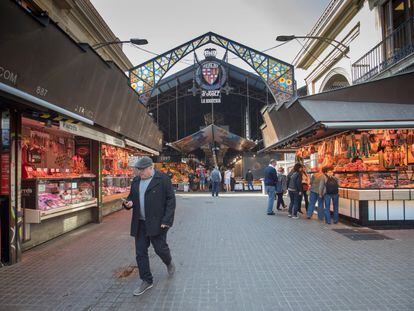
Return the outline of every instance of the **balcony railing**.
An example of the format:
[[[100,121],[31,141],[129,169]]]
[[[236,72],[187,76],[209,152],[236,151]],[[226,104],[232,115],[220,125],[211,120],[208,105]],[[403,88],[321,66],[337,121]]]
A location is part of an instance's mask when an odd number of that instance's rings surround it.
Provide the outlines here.
[[[414,18],[413,16],[396,29],[382,41],[367,53],[355,62],[352,66],[353,83],[360,83],[370,79],[382,72],[412,53],[414,53]]]

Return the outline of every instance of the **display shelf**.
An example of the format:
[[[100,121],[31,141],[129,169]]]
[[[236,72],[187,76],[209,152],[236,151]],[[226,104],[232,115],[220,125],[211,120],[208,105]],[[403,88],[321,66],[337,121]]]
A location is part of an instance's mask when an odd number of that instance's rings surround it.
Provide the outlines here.
[[[347,171],[335,172],[335,176],[339,178],[340,187],[351,189],[369,189],[373,190],[390,189],[414,189],[414,171],[408,170],[382,170],[380,171]]]
[[[91,177],[80,177],[76,178],[46,178],[26,179],[22,181],[22,207],[28,210],[34,210],[39,212],[39,216],[46,217],[50,215],[66,211],[75,208],[92,205],[96,205],[95,188],[95,179]]]
[[[102,201],[104,203],[105,203],[117,200],[128,197],[129,193],[129,190],[128,192],[120,193],[109,195],[103,196]]]
[[[88,179],[88,178],[92,179],[96,178],[96,175],[90,174],[86,174],[88,175],[82,175],[74,176],[76,175],[70,176],[64,176],[58,177],[60,176],[55,176],[37,177],[23,179],[26,180],[62,180],[81,179]]]
[[[40,223],[45,220],[52,218],[79,211],[89,208],[96,207],[97,205],[97,199],[92,200],[84,202],[77,204],[68,205],[64,207],[52,209],[53,210],[43,211],[36,209],[25,208],[24,211],[25,219],[25,223]]]

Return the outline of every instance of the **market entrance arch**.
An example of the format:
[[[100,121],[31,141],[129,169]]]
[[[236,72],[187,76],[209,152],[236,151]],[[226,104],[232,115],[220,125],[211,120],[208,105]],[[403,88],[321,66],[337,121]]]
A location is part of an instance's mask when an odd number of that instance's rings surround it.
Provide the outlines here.
[[[295,88],[294,81],[294,69],[292,65],[261,52],[212,32],[208,32],[166,52],[147,61],[129,70],[129,75],[131,87],[140,95],[140,100],[143,104],[147,104],[149,99],[166,73],[177,63],[186,56],[198,49],[208,44],[213,44],[225,49],[226,53],[230,52],[238,57],[248,64],[263,80],[267,86],[276,103],[281,103],[287,101],[293,97]]]

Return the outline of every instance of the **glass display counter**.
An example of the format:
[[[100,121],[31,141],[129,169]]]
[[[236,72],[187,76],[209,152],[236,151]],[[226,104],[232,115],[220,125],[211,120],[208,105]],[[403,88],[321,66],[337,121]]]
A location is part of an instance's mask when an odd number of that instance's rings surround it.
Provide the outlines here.
[[[26,223],[38,223],[42,220],[76,210],[96,206],[97,201],[95,193],[95,177],[60,178],[53,177],[49,178],[36,178],[26,179],[22,181],[22,206],[25,210],[25,219]]]
[[[405,189],[414,188],[414,171],[404,170],[399,171],[395,170],[393,171],[369,171],[347,172],[335,172],[335,176],[337,176],[339,180],[340,187],[344,188],[359,189]]]

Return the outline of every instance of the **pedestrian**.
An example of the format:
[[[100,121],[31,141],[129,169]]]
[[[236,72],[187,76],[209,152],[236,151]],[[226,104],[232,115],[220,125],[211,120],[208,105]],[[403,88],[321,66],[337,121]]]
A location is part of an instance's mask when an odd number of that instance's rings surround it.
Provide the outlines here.
[[[265,168],[264,173],[264,183],[266,192],[268,196],[267,213],[267,215],[276,215],[273,211],[273,207],[275,198],[277,181],[278,181],[276,169],[276,160],[272,159],[271,159],[269,163],[268,167]]]
[[[305,166],[301,166],[303,167],[302,174],[302,195],[300,199],[299,209],[299,213],[303,214],[302,209],[301,211],[302,202],[303,198],[305,202],[305,208],[306,212],[308,211],[309,201],[308,195],[308,191],[310,187],[310,180],[309,176],[306,171],[306,167]]]
[[[189,186],[189,190],[192,191],[194,190],[194,184],[195,176],[192,170],[190,170],[188,174]]]
[[[323,167],[322,171],[324,175],[320,184],[319,193],[320,197],[324,197],[324,207],[325,221],[327,224],[331,224],[330,206],[331,200],[333,204],[333,212],[334,224],[338,223],[339,219],[339,186],[338,179],[334,175],[333,169],[329,167]]]
[[[254,177],[252,172],[249,168],[246,174],[245,178],[247,182],[247,186],[249,191],[253,191],[254,190],[253,185],[253,183]]]
[[[205,167],[200,166],[199,169],[199,180],[200,190],[203,191],[205,190],[206,180],[206,172],[204,168]]]
[[[210,170],[206,170],[205,177],[206,185],[205,189],[208,190],[212,189],[211,188],[210,174]]]
[[[324,178],[324,174],[320,171],[312,175],[310,181],[310,186],[309,205],[307,213],[307,217],[309,220],[312,216],[315,208],[316,202],[318,202],[317,212],[319,221],[320,220],[324,220],[324,209],[323,211],[324,202],[323,198],[319,195],[319,188],[323,178]]]
[[[301,163],[296,163],[292,171],[288,174],[287,178],[288,190],[290,201],[288,212],[288,216],[294,219],[298,219],[298,213],[301,202],[302,188],[302,175],[303,167]]]
[[[284,169],[283,167],[279,167],[277,175],[277,184],[276,188],[277,202],[276,206],[277,210],[281,210],[281,207],[286,209],[286,206],[283,199],[283,195],[286,193],[287,189],[287,178],[285,174],[284,176]]]
[[[222,180],[222,177],[220,171],[219,172],[217,165],[213,170],[210,175],[210,179],[212,186],[212,194],[213,198],[214,196],[218,197],[219,196],[219,192],[220,184]]]
[[[168,274],[171,276],[175,273],[175,268],[167,241],[167,231],[172,227],[173,223],[176,204],[175,195],[170,178],[166,175],[154,169],[153,162],[150,157],[142,157],[135,165],[135,171],[137,175],[133,180],[130,192],[123,206],[127,209],[133,208],[131,224],[131,234],[135,239],[136,258],[140,277],[142,281],[141,285],[132,293],[136,296],[141,295],[153,287],[153,277],[150,268],[150,264],[148,254],[148,249],[151,243],[156,253],[166,266]]]
[[[224,173],[224,183],[226,192],[230,192],[231,190],[231,176],[232,174],[231,169],[228,168]]]

